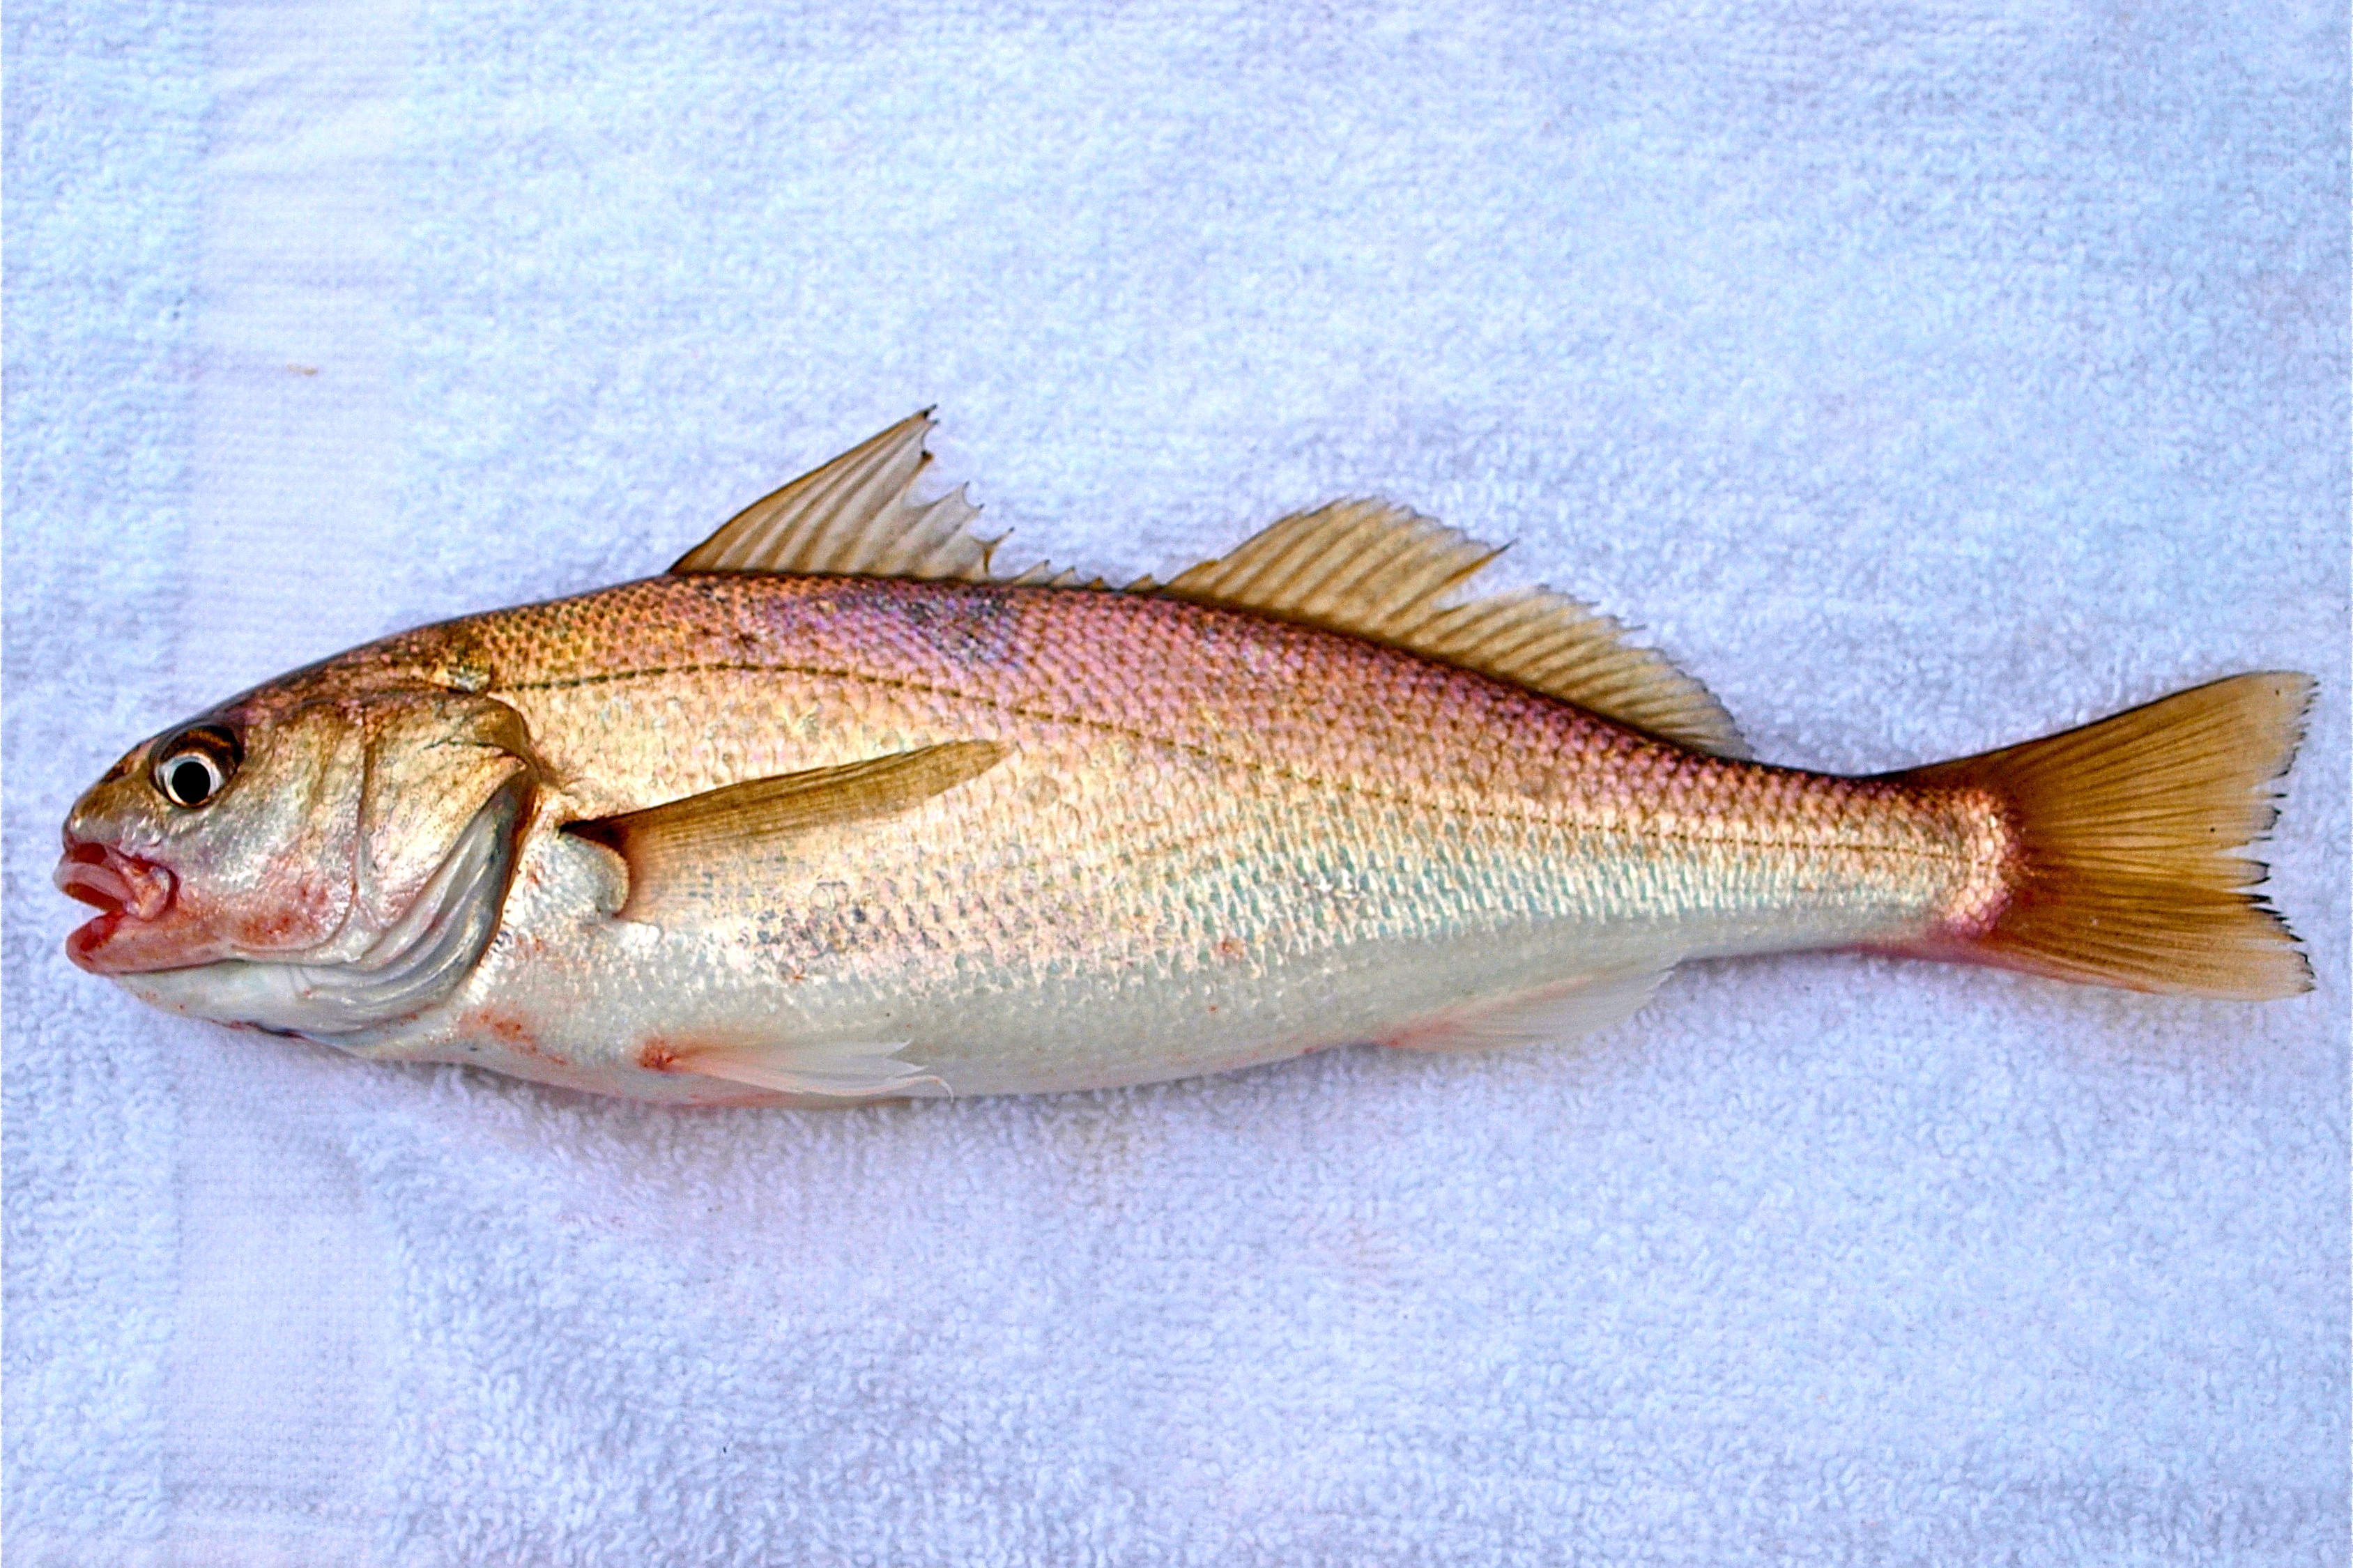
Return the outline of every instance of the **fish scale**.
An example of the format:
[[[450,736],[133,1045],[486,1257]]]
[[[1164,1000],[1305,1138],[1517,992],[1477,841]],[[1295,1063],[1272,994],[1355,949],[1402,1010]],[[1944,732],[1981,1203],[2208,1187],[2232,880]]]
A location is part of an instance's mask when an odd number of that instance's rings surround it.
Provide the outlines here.
[[[818,1033],[907,1036],[909,1052],[963,1089],[1027,1088],[1130,1074],[1213,1033],[1243,1061],[1297,1052],[1442,1009],[1464,989],[1518,991],[1641,959],[1892,939],[1926,923],[1970,878],[1968,832],[1950,808],[1898,786],[1796,775],[1692,754],[1554,701],[1388,648],[1198,605],[1068,590],[797,579],[670,580],[425,632],[383,651],[389,663],[429,669],[445,637],[474,638],[496,672],[487,692],[515,708],[583,812],[630,811],[758,774],[799,773],[960,737],[1005,742],[1006,763],[883,833],[845,829],[738,869],[677,941],[745,943],[755,989],[789,984]],[[625,1064],[657,1030],[649,1022],[570,1054]],[[535,963],[601,968],[616,960],[588,931],[575,950]],[[747,625],[777,654],[767,664],[722,654]],[[662,993],[661,972],[707,973],[666,954],[648,960],[644,990]],[[1036,1043],[1050,1036],[1071,1055],[1041,1066]],[[976,626],[1003,632],[986,658],[973,652]],[[1344,998],[1335,978],[1366,979],[1387,983]],[[994,981],[987,1002],[966,994],[976,970]],[[1037,780],[1051,783],[1050,806],[1028,805]],[[662,1014],[712,1011],[667,995]]]

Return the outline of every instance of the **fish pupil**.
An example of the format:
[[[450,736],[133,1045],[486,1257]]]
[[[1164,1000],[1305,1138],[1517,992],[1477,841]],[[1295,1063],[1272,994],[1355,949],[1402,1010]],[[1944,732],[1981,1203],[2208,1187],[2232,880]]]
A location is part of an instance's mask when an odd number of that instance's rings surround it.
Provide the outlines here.
[[[174,765],[169,775],[174,797],[184,805],[192,805],[201,804],[212,795],[214,788],[213,772],[199,759],[188,758]]]

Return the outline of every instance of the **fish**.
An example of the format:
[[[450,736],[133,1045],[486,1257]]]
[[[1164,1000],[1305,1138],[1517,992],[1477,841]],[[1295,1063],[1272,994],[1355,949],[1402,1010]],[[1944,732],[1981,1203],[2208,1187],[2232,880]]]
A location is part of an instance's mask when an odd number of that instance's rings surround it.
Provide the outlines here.
[[[56,885],[99,911],[67,939],[71,962],[168,1013],[318,1042],[374,1061],[462,1063],[552,1085],[673,1104],[856,1105],[891,1100],[1111,1088],[1255,1066],[1353,1043],[1443,1052],[1572,1041],[1630,1017],[1680,963],[1732,955],[1840,949],[2005,968],[2057,981],[2253,1002],[2309,990],[2312,972],[2246,850],[2272,828],[2315,682],[2285,670],[2221,679],[2066,732],[1964,759],[1852,778],[1759,763],[1701,682],[1587,605],[1541,587],[1480,595],[1471,581],[1498,552],[1400,505],[1358,498],[1282,518],[1217,560],[1119,587],[1046,565],[1001,572],[965,489],[921,501],[930,412],[902,422],[749,506],[658,576],[387,636],[252,689],[133,746],[69,810]]]

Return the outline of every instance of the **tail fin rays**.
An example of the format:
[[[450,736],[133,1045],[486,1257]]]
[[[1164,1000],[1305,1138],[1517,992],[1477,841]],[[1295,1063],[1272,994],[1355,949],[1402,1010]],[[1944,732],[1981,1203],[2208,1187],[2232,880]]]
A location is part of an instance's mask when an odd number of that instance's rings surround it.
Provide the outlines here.
[[[2262,787],[2286,771],[2300,740],[2314,682],[2307,675],[2272,671],[2211,682],[2061,735],[1894,775],[1909,784],[1983,789],[2006,805],[2016,838],[2010,897],[1993,926],[1956,951],[1940,943],[1936,954],[2124,989],[2251,1000],[2288,996],[2311,989],[2311,968],[2284,924],[2253,889],[2268,868],[2241,852],[2276,821],[2274,793]]]

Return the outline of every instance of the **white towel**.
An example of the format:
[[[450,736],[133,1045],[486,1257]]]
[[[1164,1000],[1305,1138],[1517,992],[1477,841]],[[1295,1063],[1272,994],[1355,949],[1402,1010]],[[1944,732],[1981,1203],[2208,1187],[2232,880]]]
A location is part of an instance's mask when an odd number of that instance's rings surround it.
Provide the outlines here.
[[[1779,6],[810,4],[739,8],[549,0],[21,0],[6,16],[5,1544],[13,1563],[2343,1563],[2348,1534],[2347,43],[2336,7]],[[1988,973],[1832,956],[1690,967],[1636,1020],[1579,1047],[1431,1059],[1368,1050],[1131,1092],[808,1113],[668,1113],[448,1069],[390,1069],[164,1018],[64,963],[73,910],[45,885],[66,805],[132,741],[246,683],[400,626],[651,573],[761,490],[925,404],[942,405],[944,462],[1032,552],[1118,578],[1215,553],[1285,510],[1348,493],[1388,495],[1514,549],[1503,575],[1570,589],[1641,625],[1719,692],[1768,759],[1873,771],[2027,738],[2239,668],[2314,670],[2323,690],[2270,858],[2320,989],[2263,1007],[2148,999]]]

